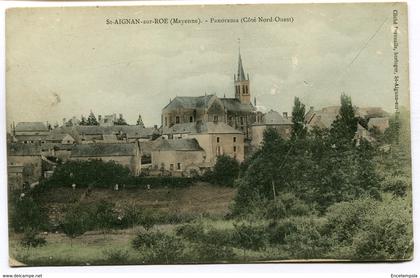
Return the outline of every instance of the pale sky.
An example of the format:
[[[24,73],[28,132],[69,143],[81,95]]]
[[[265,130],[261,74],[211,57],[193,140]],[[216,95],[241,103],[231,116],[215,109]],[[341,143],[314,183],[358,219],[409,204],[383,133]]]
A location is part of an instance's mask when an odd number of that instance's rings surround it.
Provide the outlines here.
[[[200,96],[206,93],[221,96],[234,97],[233,76],[237,69],[238,51],[238,37],[241,42],[241,51],[245,72],[249,74],[252,98],[256,97],[259,108],[291,112],[294,96],[298,96],[308,106],[322,107],[339,104],[339,95],[344,92],[351,96],[356,106],[380,106],[392,113],[394,105],[393,78],[393,28],[392,15],[394,8],[399,10],[400,105],[409,106],[407,83],[406,14],[404,7],[390,4],[334,4],[296,5],[251,5],[167,7],[34,8],[9,10],[7,16],[6,60],[7,88],[7,122],[38,121],[61,122],[63,118],[87,116],[92,109],[96,115],[122,113],[129,123],[134,124],[140,112],[146,126],[160,125],[161,109],[175,96]],[[132,18],[149,19],[160,17],[209,20],[213,18],[241,18],[246,17],[294,17],[294,23],[211,23],[179,25],[106,25],[106,19]]]

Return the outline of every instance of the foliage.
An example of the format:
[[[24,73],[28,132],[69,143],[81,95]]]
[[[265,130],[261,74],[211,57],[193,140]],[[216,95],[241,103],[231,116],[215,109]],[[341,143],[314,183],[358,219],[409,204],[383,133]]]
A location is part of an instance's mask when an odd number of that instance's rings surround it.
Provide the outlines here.
[[[294,102],[294,106],[292,112],[292,124],[293,122],[291,139],[293,140],[305,138],[307,131],[304,121],[305,121],[305,104],[301,103],[298,97],[295,97]]]
[[[184,238],[188,240],[197,242],[198,241],[202,240],[204,233],[204,228],[203,224],[201,222],[197,223],[187,223],[176,227],[176,235]]]
[[[209,172],[204,175],[203,179],[215,184],[223,185],[228,186],[233,186],[235,179],[238,177],[240,168],[239,162],[236,159],[226,155],[222,155],[217,157],[216,163],[212,171]]]
[[[124,119],[122,114],[119,114],[119,118],[113,123],[116,125],[128,125],[125,119]]]
[[[146,231],[148,231],[153,228],[154,225],[156,224],[157,220],[152,211],[150,210],[145,210],[142,214],[139,220],[140,220],[139,223]]]
[[[254,225],[248,223],[242,222],[244,223],[235,223],[234,226],[233,236],[232,239],[235,245],[243,250],[245,256],[245,251],[249,249],[252,250],[260,250],[266,246],[266,237],[264,228],[262,226]]]
[[[309,218],[297,218],[294,220],[295,230],[291,233],[287,233],[284,238],[286,246],[286,250],[288,250],[293,258],[298,259],[314,259],[322,257],[330,248],[331,240],[327,238],[322,234],[321,230],[322,224],[316,223],[313,219]]]
[[[99,123],[96,118],[96,117],[92,111],[91,111],[87,119],[87,125],[92,126],[99,125]]]
[[[231,260],[235,258],[235,254],[232,247],[213,243],[200,243],[193,245],[194,260],[202,262],[215,262],[227,260]]]
[[[128,260],[128,250],[124,249],[116,248],[110,248],[112,249],[107,249],[103,251],[103,254],[105,258],[105,262],[109,264],[113,264],[115,265],[122,264],[126,264]]]
[[[97,187],[109,187],[113,186],[117,183],[122,183],[130,177],[130,172],[128,168],[116,163],[117,162],[111,161],[105,162],[101,160],[90,160],[88,161],[68,161],[63,164],[57,166],[52,176],[48,181],[48,183],[58,186],[69,186],[73,184],[84,187],[90,186]]]
[[[25,230],[24,235],[21,241],[21,245],[28,248],[29,250],[29,247],[37,247],[42,246],[46,244],[46,242],[45,238],[41,237],[35,229],[34,229],[29,228]]]
[[[91,218],[88,212],[85,208],[78,204],[73,204],[68,207],[63,220],[61,224],[63,231],[71,240],[85,233],[92,225]],[[72,246],[72,240],[71,243]]]
[[[173,263],[177,261],[181,256],[184,250],[184,246],[180,240],[176,237],[159,232],[147,232],[139,232],[132,242],[132,247],[139,251],[145,252],[149,255],[146,256],[148,263]]]
[[[111,203],[104,200],[100,200],[96,205],[94,216],[95,225],[105,233],[106,230],[112,228],[117,218],[116,214],[114,212],[114,205]]]
[[[10,221],[11,225],[16,232],[22,232],[28,230],[38,231],[42,229],[47,227],[48,223],[48,217],[44,209],[41,205],[39,201],[31,196],[29,192],[25,193],[21,192],[15,192],[11,197],[12,201],[11,206],[10,217]]]

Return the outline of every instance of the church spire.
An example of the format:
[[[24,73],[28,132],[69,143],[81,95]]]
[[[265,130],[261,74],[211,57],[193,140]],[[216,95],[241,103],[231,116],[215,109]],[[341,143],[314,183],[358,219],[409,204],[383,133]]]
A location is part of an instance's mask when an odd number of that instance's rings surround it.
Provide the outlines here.
[[[240,39],[238,39],[238,45],[239,43],[238,50],[239,53],[238,64],[237,81],[242,81],[247,80],[245,76],[244,70],[243,68],[241,55],[240,48]]]

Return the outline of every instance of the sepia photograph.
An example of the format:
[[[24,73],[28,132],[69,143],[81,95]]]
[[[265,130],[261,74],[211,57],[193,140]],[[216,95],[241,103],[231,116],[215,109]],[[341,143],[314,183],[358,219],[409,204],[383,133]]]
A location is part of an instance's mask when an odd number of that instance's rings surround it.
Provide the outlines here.
[[[9,262],[10,267],[208,264],[257,264],[296,262],[404,262],[413,260],[413,220],[407,3],[371,3],[102,6],[90,7],[27,7],[6,9],[5,69],[6,81],[7,194]]]

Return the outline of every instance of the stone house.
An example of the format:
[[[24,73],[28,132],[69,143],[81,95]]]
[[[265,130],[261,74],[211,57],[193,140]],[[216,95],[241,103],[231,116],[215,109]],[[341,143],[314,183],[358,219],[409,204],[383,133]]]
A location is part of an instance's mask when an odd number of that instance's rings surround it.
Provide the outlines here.
[[[188,175],[192,174],[193,172],[200,173],[205,165],[206,154],[205,151],[201,148],[196,139],[158,139],[157,144],[153,149],[151,153],[153,172],[159,171],[163,174],[168,173],[171,175],[181,176],[185,174]]]
[[[32,183],[38,181],[42,176],[42,168],[41,149],[40,145],[36,144],[12,143],[7,145],[8,162],[9,178],[13,178],[9,182],[14,182],[19,181],[22,183],[14,186],[21,186],[24,182]]]
[[[20,122],[16,124],[18,125],[12,127],[12,134],[14,142],[20,142],[26,144],[32,144],[37,143],[39,144],[45,142],[46,137],[49,135],[49,128],[42,122]]]
[[[264,131],[269,128],[275,129],[280,136],[284,139],[289,139],[291,135],[292,127],[292,121],[286,116],[288,115],[281,116],[281,114],[274,110],[270,110],[270,111],[262,115],[260,120],[252,125],[252,139],[251,144],[256,147],[261,145],[263,141]]]
[[[217,156],[223,155],[227,155],[236,159],[240,162],[244,161],[245,149],[245,135],[240,131],[230,126],[223,122],[202,122],[201,121],[194,123],[188,123],[175,125],[170,128],[164,129],[162,133],[163,138],[178,139],[195,138],[198,142],[201,148],[205,151],[206,155],[205,162],[212,166],[216,163]]]
[[[74,146],[71,151],[70,158],[72,160],[88,160],[99,159],[105,162],[109,161],[113,161],[129,168],[132,175],[137,176],[140,174],[141,168],[141,163],[139,145],[136,143],[110,143],[108,144],[79,144]]]

